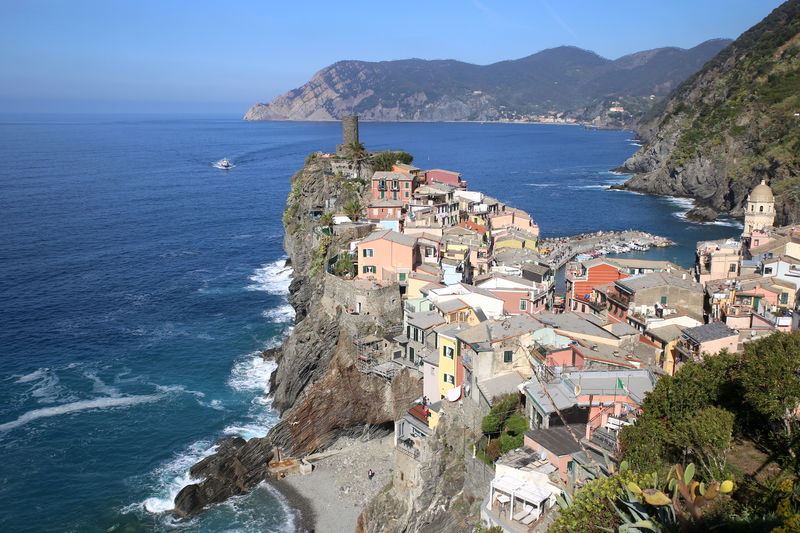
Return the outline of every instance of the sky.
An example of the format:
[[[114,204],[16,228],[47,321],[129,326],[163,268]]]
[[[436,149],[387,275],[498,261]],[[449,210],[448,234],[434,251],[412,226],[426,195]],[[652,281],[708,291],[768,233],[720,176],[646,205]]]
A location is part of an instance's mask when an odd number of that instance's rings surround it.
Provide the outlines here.
[[[776,0],[671,0],[667,2],[572,0],[440,0],[392,2],[378,1],[173,0],[0,0],[0,112],[167,112],[244,114],[252,103],[265,102],[308,81],[315,72],[341,59],[376,61],[411,58],[454,59],[480,64],[523,57],[549,47],[575,45],[612,59],[637,51],[666,46],[689,48],[711,38],[734,38],[769,14],[781,2]]]

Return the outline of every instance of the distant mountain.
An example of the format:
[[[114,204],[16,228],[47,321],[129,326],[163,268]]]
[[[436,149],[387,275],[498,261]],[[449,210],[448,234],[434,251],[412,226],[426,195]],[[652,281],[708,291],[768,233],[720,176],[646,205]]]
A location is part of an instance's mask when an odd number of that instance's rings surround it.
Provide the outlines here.
[[[623,165],[622,170],[637,174],[625,184],[630,189],[643,192],[696,198],[698,205],[739,215],[748,192],[762,179],[767,179],[775,192],[779,223],[800,222],[800,0],[790,0],[776,9],[761,22],[744,33],[686,81],[642,119],[638,132],[646,144]]]
[[[379,62],[341,61],[321,70],[306,84],[266,103],[255,104],[246,114],[245,120],[336,120],[347,114],[357,114],[364,120],[407,120],[430,121],[511,119],[553,112],[586,119],[583,114],[599,105],[600,114],[607,115],[609,107],[624,107],[616,119],[625,119],[649,109],[657,98],[665,95],[728,44],[730,40],[714,39],[687,50],[676,48],[662,48],[635,53],[612,61],[587,50],[566,46],[545,50],[523,58],[481,66],[453,60],[429,60],[413,59]]]

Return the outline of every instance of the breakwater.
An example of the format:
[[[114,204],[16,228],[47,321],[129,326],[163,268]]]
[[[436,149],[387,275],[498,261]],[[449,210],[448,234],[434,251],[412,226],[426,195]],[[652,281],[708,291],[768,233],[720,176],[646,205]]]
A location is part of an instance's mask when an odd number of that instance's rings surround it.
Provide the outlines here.
[[[604,255],[608,253],[622,253],[639,250],[644,251],[652,247],[666,247],[675,244],[667,238],[636,230],[626,230],[624,231],[599,231],[595,233],[582,234],[573,236],[544,239],[540,241],[539,246],[541,257],[553,270],[557,270],[578,255],[592,252],[596,255]]]

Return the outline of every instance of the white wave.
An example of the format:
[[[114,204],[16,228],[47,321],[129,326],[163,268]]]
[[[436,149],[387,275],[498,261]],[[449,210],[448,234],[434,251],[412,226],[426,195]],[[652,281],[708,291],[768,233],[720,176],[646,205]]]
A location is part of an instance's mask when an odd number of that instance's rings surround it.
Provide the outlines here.
[[[553,183],[528,183],[524,184],[524,185],[532,187],[554,187],[558,185],[559,184]]]
[[[30,411],[25,413],[15,420],[0,425],[0,431],[6,431],[17,428],[37,419],[56,416],[89,409],[103,409],[115,407],[127,406],[144,403],[154,402],[163,398],[163,395],[140,395],[138,396],[116,397],[108,397],[79,401],[52,407],[44,408]]]
[[[277,365],[274,361],[265,360],[259,352],[254,352],[235,363],[228,381],[229,386],[238,391],[257,391],[261,393],[269,393],[269,379],[272,373],[276,369]]]
[[[255,270],[249,278],[253,283],[245,287],[247,290],[256,291],[261,291],[276,295],[288,295],[293,271],[291,267],[285,266],[285,257],[271,263],[265,264]]]
[[[85,372],[83,375],[93,382],[93,392],[100,394],[104,394],[110,397],[116,397],[120,396],[120,392],[117,388],[107,384],[100,379],[94,372]]]
[[[262,316],[270,322],[281,323],[290,323],[294,321],[295,317],[295,310],[290,304],[286,303],[277,307],[262,312]]]
[[[195,481],[189,474],[190,469],[194,464],[215,452],[215,447],[204,440],[191,445],[188,450],[174,458],[174,459],[158,468],[154,473],[157,480],[156,494],[133,506],[152,513],[160,513],[171,511],[174,507],[174,499],[183,487]]]
[[[27,392],[41,404],[51,404],[60,401],[73,401],[79,399],[73,395],[67,395],[65,389],[60,383],[60,379],[53,369],[47,368],[40,368],[20,377],[14,382],[17,384],[31,384]]]
[[[591,185],[580,185],[570,186],[567,188],[574,190],[603,190],[607,189],[610,185],[596,184]]]
[[[279,503],[283,512],[287,518],[287,522],[281,530],[285,532],[290,532],[297,531],[296,520],[296,512],[290,505],[284,495],[273,486],[263,481],[262,484],[276,499]]]
[[[14,383],[27,383],[36,380],[41,379],[46,376],[49,369],[47,368],[41,368],[36,370],[25,375],[19,377]]]

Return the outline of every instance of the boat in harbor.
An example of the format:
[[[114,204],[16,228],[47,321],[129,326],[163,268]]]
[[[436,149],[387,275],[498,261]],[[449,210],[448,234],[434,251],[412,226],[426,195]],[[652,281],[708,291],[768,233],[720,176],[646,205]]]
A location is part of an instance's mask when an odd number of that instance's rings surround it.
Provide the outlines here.
[[[224,158],[212,164],[215,168],[216,168],[224,170],[228,170],[234,168],[235,166],[228,158]]]

